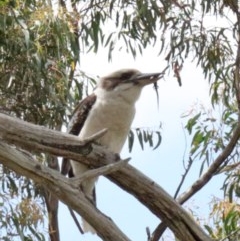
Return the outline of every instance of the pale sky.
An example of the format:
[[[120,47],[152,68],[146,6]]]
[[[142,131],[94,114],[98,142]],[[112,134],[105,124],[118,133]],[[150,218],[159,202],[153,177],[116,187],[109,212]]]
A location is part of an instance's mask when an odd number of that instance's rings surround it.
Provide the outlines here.
[[[121,158],[132,157],[130,164],[137,168],[154,180],[168,192],[173,195],[177,187],[183,172],[183,168],[182,161],[185,153],[185,160],[187,160],[186,146],[190,144],[189,138],[186,139],[183,128],[187,121],[180,116],[185,112],[191,110],[196,103],[201,103],[206,106],[210,106],[207,81],[203,79],[201,72],[192,63],[186,63],[181,73],[183,86],[179,87],[177,80],[173,77],[173,73],[165,76],[164,80],[159,80],[159,109],[157,106],[157,98],[152,86],[145,87],[137,104],[137,112],[132,127],[157,127],[161,121],[162,125],[162,142],[158,149],[153,152],[149,147],[142,151],[136,139],[132,153],[128,153],[127,145],[126,144],[121,154]],[[106,179],[101,177],[97,184],[97,205],[99,209],[111,218],[130,239],[136,241],[147,241],[146,227],[153,231],[159,222],[157,218],[131,196],[117,187]],[[149,47],[142,56],[138,56],[135,61],[130,55],[123,52],[115,52],[112,63],[108,63],[107,58],[107,50],[100,50],[97,55],[90,53],[81,57],[81,69],[86,72],[97,76],[102,76],[120,68],[134,68],[138,69],[142,72],[161,72],[167,64],[157,55],[158,50]],[[220,189],[221,184],[218,177],[191,199],[187,207],[192,208],[196,211],[201,218],[207,218],[208,207],[213,195],[221,195]],[[82,235],[77,230],[67,209],[61,206],[59,218],[62,241],[76,240],[89,241],[97,241],[102,240],[95,235],[88,234]],[[194,167],[182,191],[189,187],[192,182],[198,178],[200,162],[194,166]],[[165,237],[165,241],[170,239]]]

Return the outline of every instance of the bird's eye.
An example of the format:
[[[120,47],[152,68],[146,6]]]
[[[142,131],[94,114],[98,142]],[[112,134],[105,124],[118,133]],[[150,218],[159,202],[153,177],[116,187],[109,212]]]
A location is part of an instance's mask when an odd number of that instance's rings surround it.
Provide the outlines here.
[[[132,77],[132,73],[130,72],[126,72],[128,73],[122,73],[121,78],[121,80],[126,80],[131,78]]]

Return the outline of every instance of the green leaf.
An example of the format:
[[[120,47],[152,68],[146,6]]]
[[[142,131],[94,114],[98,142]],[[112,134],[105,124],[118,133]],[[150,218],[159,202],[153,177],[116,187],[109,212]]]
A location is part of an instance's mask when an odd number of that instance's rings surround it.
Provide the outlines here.
[[[150,147],[153,147],[153,132],[149,132],[148,130],[147,135],[148,142]]]
[[[112,38],[113,34],[114,33],[110,33],[106,41],[105,42],[104,47],[108,47],[107,46]]]
[[[29,41],[30,37],[29,32],[27,29],[22,29],[22,31],[24,34],[25,38],[26,48],[29,49]]]
[[[213,227],[207,226],[209,225],[204,225],[204,227],[212,238],[214,236],[214,232],[212,228]]]
[[[192,131],[195,126],[197,122],[197,121],[201,115],[201,112],[199,113],[193,117],[189,119],[186,126],[185,127],[188,131],[191,136],[192,132]]]
[[[160,145],[162,140],[161,133],[158,131],[154,132],[157,134],[157,139],[158,137],[157,141],[158,139],[157,143],[153,149],[154,150],[156,150]]]
[[[143,136],[141,131],[138,127],[136,130],[136,131],[139,142],[142,150],[144,150],[143,140]]]
[[[128,146],[129,152],[131,152],[133,147],[134,139],[134,134],[132,130],[130,130],[128,136]]]
[[[197,150],[199,149],[201,144],[203,143],[201,142],[204,142],[205,137],[204,133],[199,130],[194,134],[192,141],[192,142],[191,146],[192,144],[191,154],[194,154],[196,151]]]

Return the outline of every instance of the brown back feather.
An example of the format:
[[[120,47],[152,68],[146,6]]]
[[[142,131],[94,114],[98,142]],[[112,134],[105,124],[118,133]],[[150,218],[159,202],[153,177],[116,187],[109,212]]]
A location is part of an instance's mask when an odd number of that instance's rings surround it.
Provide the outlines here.
[[[67,129],[67,133],[75,135],[79,135],[80,132],[84,124],[89,112],[91,109],[96,100],[96,95],[93,93],[78,103],[73,113]],[[64,157],[62,163],[61,168],[61,172],[63,175],[67,175],[67,173],[69,177],[73,177],[74,176],[70,162],[70,160],[65,158]]]

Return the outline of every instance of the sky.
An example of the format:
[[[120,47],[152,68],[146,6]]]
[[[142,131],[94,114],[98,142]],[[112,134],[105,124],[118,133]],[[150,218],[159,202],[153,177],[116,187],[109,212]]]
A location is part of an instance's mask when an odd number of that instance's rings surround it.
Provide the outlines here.
[[[133,151],[129,154],[127,141],[121,153],[122,158],[131,157],[130,165],[131,164],[156,182],[170,194],[173,195],[178,185],[184,171],[183,166],[183,160],[188,160],[188,148],[190,144],[190,140],[184,128],[187,120],[181,117],[183,114],[192,110],[198,103],[210,108],[209,92],[208,83],[203,77],[201,70],[197,69],[194,64],[185,62],[181,75],[183,84],[180,88],[175,77],[173,77],[173,72],[168,75],[158,82],[159,102],[159,107],[158,107],[156,94],[152,86],[145,87],[139,100],[136,105],[136,115],[132,125],[133,128],[140,127],[152,127],[157,128],[161,124],[162,144],[155,150],[148,148],[142,151],[139,144],[136,139],[134,144]],[[97,207],[103,212],[110,217],[131,240],[143,241],[147,241],[146,227],[153,231],[159,223],[158,219],[134,198],[103,177],[100,177],[97,186]],[[124,68],[135,68],[147,73],[154,72],[160,72],[165,68],[166,62],[157,55],[157,50],[153,48],[148,48],[134,60],[129,53],[115,51],[112,62],[107,61],[107,49],[100,49],[99,54],[89,53],[81,57],[81,69],[92,76],[102,76],[119,69]],[[185,205],[187,209],[192,209],[197,214],[199,218],[207,221],[209,206],[213,196],[221,197],[221,183],[222,177],[217,176]],[[101,239],[95,235],[87,234],[81,235],[76,228],[68,211],[65,206],[61,204],[59,218],[60,222],[61,238],[62,241],[76,240],[89,241],[100,241]],[[187,189],[199,176],[199,168],[201,163],[196,162],[186,181],[183,186],[181,193]],[[172,240],[169,233],[165,237],[164,241]]]

